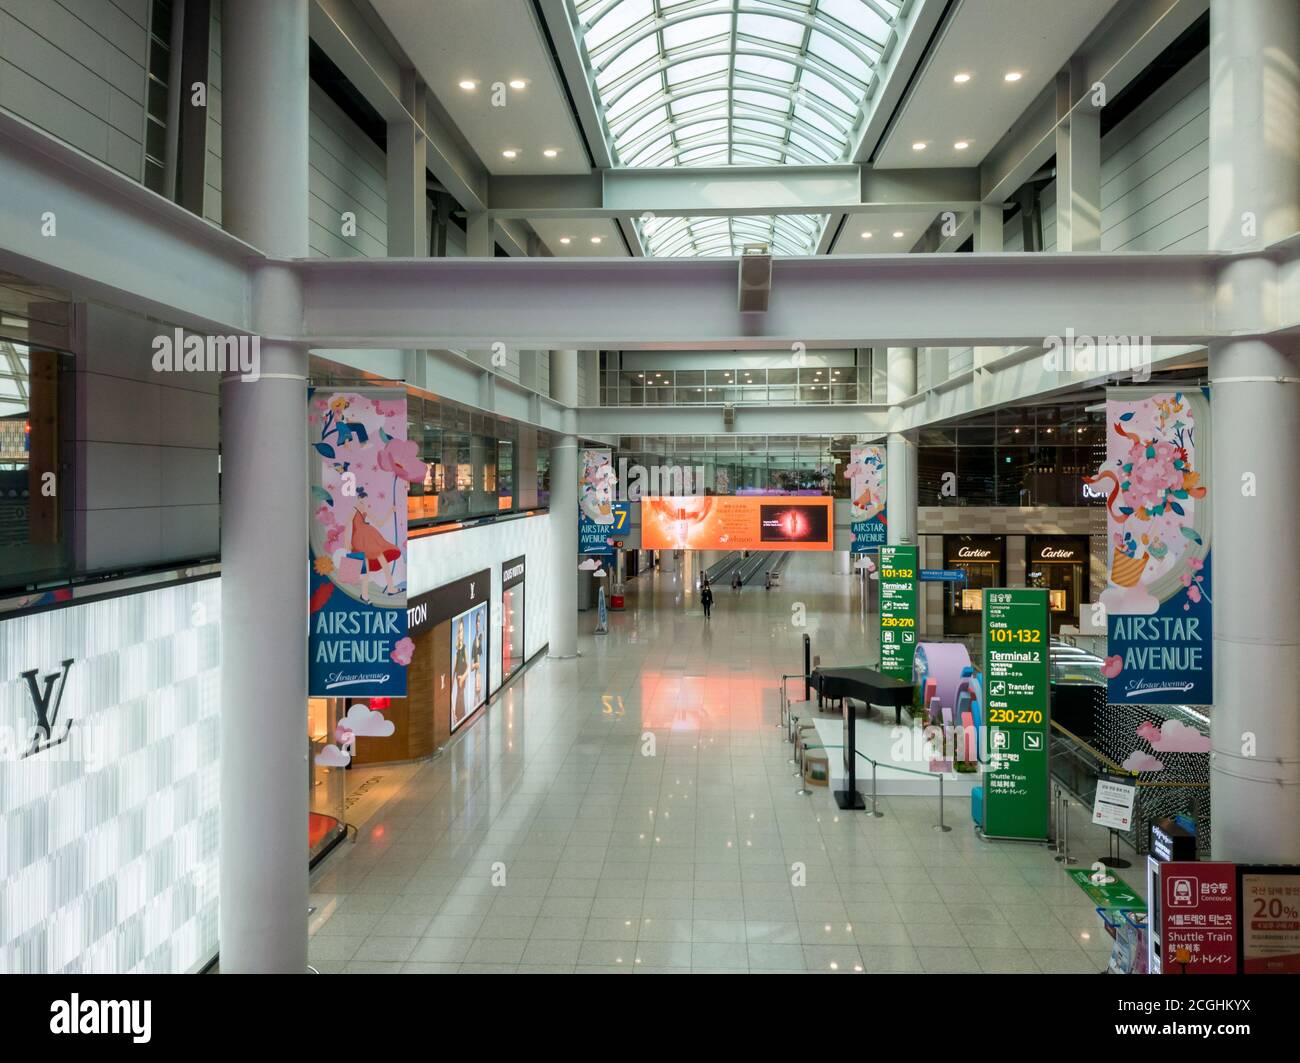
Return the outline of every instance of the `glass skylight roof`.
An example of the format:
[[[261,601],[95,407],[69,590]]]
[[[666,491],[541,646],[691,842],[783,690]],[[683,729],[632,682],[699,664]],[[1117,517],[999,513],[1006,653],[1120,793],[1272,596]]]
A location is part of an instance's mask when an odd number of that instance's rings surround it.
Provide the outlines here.
[[[773,216],[699,217],[664,217],[637,223],[643,246],[648,254],[655,257],[737,256],[746,244],[765,243],[773,255],[790,256],[806,255],[815,251],[827,215],[778,215]]]
[[[615,165],[627,167],[814,165],[845,162],[864,101],[873,90],[877,65],[895,41],[893,26],[910,0],[572,0]],[[815,248],[823,219],[788,217],[732,220],[733,247],[725,254],[739,253],[742,229],[766,226],[774,240],[792,249],[800,236],[809,241],[798,249],[773,252],[805,255]],[[684,229],[698,247],[715,244],[718,219],[675,219],[681,226],[664,225],[646,244],[653,255],[669,243],[668,230]]]

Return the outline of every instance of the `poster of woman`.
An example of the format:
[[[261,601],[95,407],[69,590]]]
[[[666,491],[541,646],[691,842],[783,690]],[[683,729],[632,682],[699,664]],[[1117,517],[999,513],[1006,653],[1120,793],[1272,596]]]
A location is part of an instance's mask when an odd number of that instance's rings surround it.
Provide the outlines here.
[[[488,664],[488,606],[485,601],[453,618],[451,629],[452,650],[451,655],[453,680],[451,710],[451,728],[453,732],[485,703],[489,681]]]

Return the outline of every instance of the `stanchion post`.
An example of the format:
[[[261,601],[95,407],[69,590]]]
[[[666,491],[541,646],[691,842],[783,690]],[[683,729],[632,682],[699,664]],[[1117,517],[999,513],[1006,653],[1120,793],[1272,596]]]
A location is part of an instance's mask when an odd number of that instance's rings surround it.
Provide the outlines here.
[[[874,818],[881,818],[884,814],[878,810],[877,799],[877,782],[876,777],[877,765],[875,761],[871,759],[872,777],[872,783],[871,808],[867,815]]]
[[[946,833],[951,831],[951,828],[945,825],[944,820],[944,776],[939,773],[939,823],[933,828],[937,831]]]
[[[804,659],[804,677],[805,693],[804,700],[807,701],[811,700],[811,673],[812,667],[810,635],[806,633],[802,635]]]

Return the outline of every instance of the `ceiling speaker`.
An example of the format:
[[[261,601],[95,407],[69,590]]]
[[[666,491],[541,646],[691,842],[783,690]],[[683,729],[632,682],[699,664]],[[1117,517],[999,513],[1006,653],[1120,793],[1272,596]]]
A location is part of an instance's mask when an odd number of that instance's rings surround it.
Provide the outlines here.
[[[765,312],[768,308],[769,297],[771,288],[772,260],[766,244],[751,244],[744,247],[739,263],[739,278],[738,309],[742,312]]]

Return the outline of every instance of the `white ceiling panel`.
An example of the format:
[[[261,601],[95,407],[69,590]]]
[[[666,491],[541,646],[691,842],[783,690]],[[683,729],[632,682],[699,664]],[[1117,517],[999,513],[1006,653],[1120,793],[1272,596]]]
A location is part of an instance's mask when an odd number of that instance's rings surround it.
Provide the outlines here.
[[[901,107],[899,116],[877,152],[875,163],[880,168],[961,167],[977,165],[1057,74],[1090,33],[1116,4],[1117,0],[963,0]],[[1006,81],[1007,73],[1020,74],[1018,81]],[[970,75],[963,84],[953,80],[957,75]]]
[[[489,171],[494,174],[590,173],[587,154],[554,63],[528,0],[371,0],[372,6],[407,53],[416,69]],[[493,106],[493,84],[503,85],[504,106]],[[461,81],[475,83],[471,91],[460,88]],[[522,81],[523,88],[510,88],[511,81]],[[513,160],[503,156],[508,150],[517,153]],[[557,152],[552,159],[544,154],[547,150]]]

